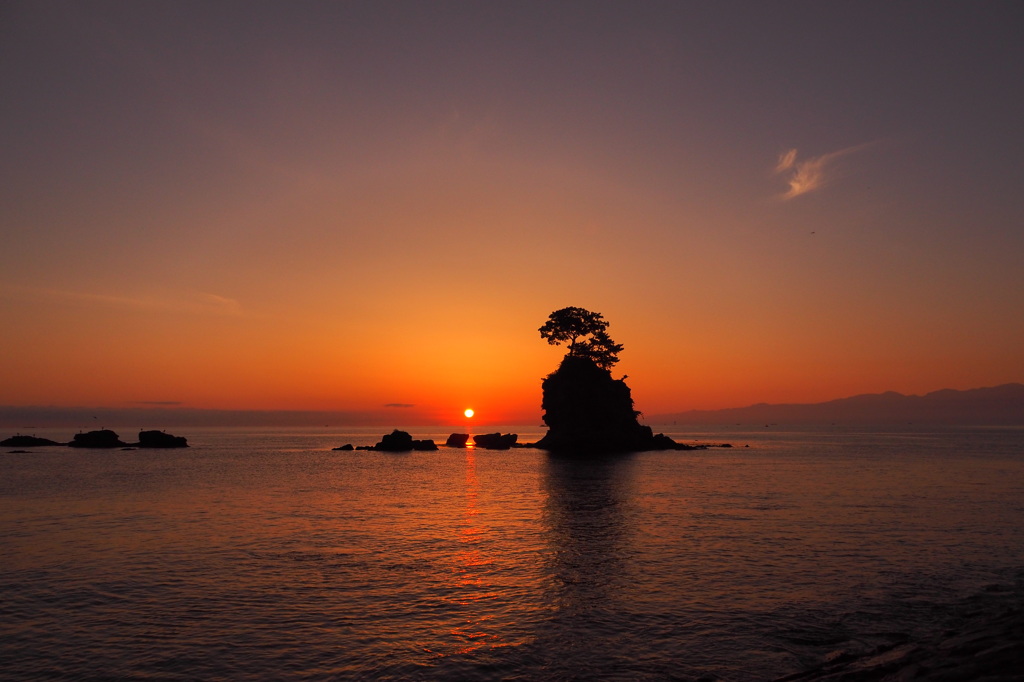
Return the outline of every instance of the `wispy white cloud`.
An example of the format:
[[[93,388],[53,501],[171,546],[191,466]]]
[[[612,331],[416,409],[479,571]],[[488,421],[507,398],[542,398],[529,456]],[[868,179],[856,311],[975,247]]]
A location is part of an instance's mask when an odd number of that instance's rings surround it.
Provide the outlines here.
[[[187,292],[174,297],[112,295],[61,289],[0,285],[0,293],[11,298],[60,301],[111,308],[127,309],[143,312],[153,312],[234,316],[243,314],[242,306],[237,300],[214,294],[203,292]]]
[[[196,295],[197,302],[209,311],[218,312],[229,315],[239,315],[243,313],[241,303],[235,299],[205,292],[198,292]]]
[[[775,171],[777,173],[782,172],[792,167],[795,162],[797,151],[796,149],[792,149],[780,155]]]
[[[826,154],[804,160],[797,160],[798,149],[790,149],[780,155],[775,168],[775,174],[788,174],[789,190],[780,196],[785,200],[791,199],[818,189],[829,183],[834,177],[832,166],[837,159],[859,151],[873,143],[867,143],[850,147]]]

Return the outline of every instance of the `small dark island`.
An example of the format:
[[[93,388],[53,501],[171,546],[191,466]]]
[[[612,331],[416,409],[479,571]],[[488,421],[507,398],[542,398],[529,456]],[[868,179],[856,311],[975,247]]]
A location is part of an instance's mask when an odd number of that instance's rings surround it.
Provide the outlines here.
[[[185,437],[175,436],[162,431],[152,430],[139,432],[139,441],[133,446],[140,448],[181,448],[188,447],[187,439]]]
[[[447,447],[466,448],[471,434],[451,433],[447,439],[445,445]]]
[[[66,445],[66,443],[61,443],[44,438],[19,434],[15,435],[0,442],[0,446],[7,447],[37,447],[61,445]]]
[[[544,421],[550,430],[535,446],[553,452],[574,454],[703,449],[702,446],[692,446],[678,443],[663,434],[653,434],[652,429],[639,423],[630,390],[623,379],[613,379],[610,370],[624,346],[613,342],[606,332],[608,324],[601,315],[581,308],[569,307],[553,312],[539,332],[551,344],[567,343],[568,350],[558,369],[542,382]]]
[[[407,432],[396,429],[389,434],[385,434],[379,442],[373,446],[360,446],[354,449],[362,450],[390,452],[430,451],[439,449],[432,439],[419,440],[413,439],[411,435]],[[348,449],[344,446],[335,449]]]
[[[514,447],[517,443],[518,438],[517,434],[511,434],[492,433],[488,434],[481,434],[473,436],[474,446],[480,448],[498,450],[506,450]]]
[[[74,435],[73,439],[68,445],[75,448],[106,449],[128,447],[129,444],[121,441],[117,433],[108,429],[103,429],[82,433],[78,433]]]

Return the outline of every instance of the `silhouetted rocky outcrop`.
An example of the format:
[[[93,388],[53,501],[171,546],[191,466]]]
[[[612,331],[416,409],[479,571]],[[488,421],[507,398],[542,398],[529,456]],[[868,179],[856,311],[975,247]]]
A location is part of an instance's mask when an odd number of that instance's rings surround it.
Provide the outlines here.
[[[0,442],[0,446],[9,447],[35,447],[57,445],[65,445],[60,443],[44,438],[18,434]]]
[[[377,450],[384,451],[397,452],[410,451],[414,449],[414,440],[410,434],[396,429],[389,434],[385,434],[379,442],[373,447]]]
[[[362,450],[369,450],[389,452],[427,451],[439,449],[432,439],[416,440],[408,433],[397,429],[392,432],[383,436],[380,442],[373,446],[360,446],[355,449]]]
[[[470,436],[467,434],[451,433],[445,443],[446,447],[457,447],[462,448],[466,447]]]
[[[510,434],[493,433],[489,434],[481,434],[473,437],[476,447],[500,450],[509,449],[515,445],[518,438],[517,434]]]
[[[354,450],[354,448],[352,444],[346,444],[339,447],[334,448],[331,450],[338,451],[350,451]]]
[[[679,444],[663,434],[654,435],[649,427],[639,424],[629,388],[623,380],[613,379],[609,371],[598,366],[589,359],[570,355],[565,357],[557,370],[546,378],[542,384],[544,420],[550,430],[535,446],[550,451],[577,453],[604,452],[620,452],[673,449],[693,449],[693,446]]]
[[[129,444],[122,442],[114,431],[107,429],[75,434],[72,441],[68,444],[70,447],[85,448],[117,448],[129,446]]]
[[[71,443],[60,443],[48,439],[31,436],[17,435],[0,443],[0,446],[11,446],[26,447],[56,445],[67,445],[71,447],[82,448],[177,448],[189,447],[186,438],[172,435],[161,431],[140,431],[138,442],[129,444],[122,441],[114,431],[107,429],[75,434]]]
[[[138,443],[134,444],[137,448],[181,448],[188,447],[187,439],[185,437],[175,436],[161,431],[153,430],[148,431],[140,431]]]

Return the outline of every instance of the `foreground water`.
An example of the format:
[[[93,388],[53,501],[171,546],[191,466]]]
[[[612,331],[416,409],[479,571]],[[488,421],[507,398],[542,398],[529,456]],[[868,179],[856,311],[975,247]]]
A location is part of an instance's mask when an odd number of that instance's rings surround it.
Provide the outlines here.
[[[800,670],[834,651],[944,628],[965,598],[989,586],[1014,582],[1024,564],[1024,430],[782,431],[776,428],[688,433],[678,438],[734,443],[731,449],[646,453],[582,462],[527,449],[499,451],[445,449],[405,454],[330,451],[341,443],[372,443],[380,431],[181,431],[194,447],[169,451],[82,451],[56,447],[0,456],[0,679],[680,679],[767,680]],[[445,438],[419,429],[417,437]]]

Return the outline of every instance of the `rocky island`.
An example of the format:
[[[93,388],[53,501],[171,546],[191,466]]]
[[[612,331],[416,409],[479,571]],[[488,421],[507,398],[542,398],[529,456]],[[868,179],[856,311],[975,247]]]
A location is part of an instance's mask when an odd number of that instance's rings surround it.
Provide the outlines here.
[[[361,450],[391,452],[430,451],[439,449],[432,439],[416,440],[407,432],[396,429],[389,434],[385,434],[378,443],[373,446],[359,446],[354,449]],[[353,450],[350,445],[345,445],[333,450]]]
[[[44,438],[19,434],[4,440],[0,442],[0,446],[16,447],[68,446],[78,448],[110,449],[117,448],[179,448],[188,447],[187,439],[156,430],[140,431],[138,441],[134,443],[127,443],[121,440],[117,433],[109,429],[102,429],[86,432],[80,432],[75,434],[71,442],[63,443]]]
[[[651,428],[639,423],[630,390],[623,379],[614,379],[610,371],[623,347],[613,342],[607,333],[608,324],[601,314],[572,306],[551,313],[547,322],[538,331],[551,344],[567,343],[569,349],[557,370],[545,378],[542,384],[544,421],[550,430],[535,446],[553,452],[582,454],[677,449],[682,451],[704,447],[681,444],[662,434],[654,434]]]
[[[171,435],[162,431],[152,430],[140,431],[138,442],[133,446],[140,448],[179,448],[188,447],[187,440],[185,437]]]
[[[74,435],[73,439],[68,445],[75,448],[87,448],[104,449],[124,447],[128,447],[129,444],[121,441],[117,433],[108,429],[103,429],[82,433],[78,433]]]
[[[138,441],[134,443],[127,443],[122,441],[116,432],[108,429],[103,429],[76,434],[68,445],[75,448],[107,449],[116,448],[179,448],[188,447],[187,438],[171,435],[157,430],[140,431]]]
[[[517,445],[518,438],[517,434],[502,434],[498,432],[486,434],[480,434],[473,436],[474,446],[480,448],[498,450],[507,450]]]

